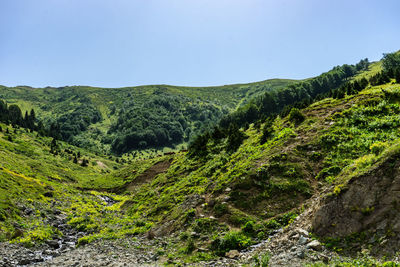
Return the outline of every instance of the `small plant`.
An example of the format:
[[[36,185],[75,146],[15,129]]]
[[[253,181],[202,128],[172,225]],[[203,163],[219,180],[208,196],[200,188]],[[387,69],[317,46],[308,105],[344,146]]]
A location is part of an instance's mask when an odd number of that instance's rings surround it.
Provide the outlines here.
[[[190,238],[187,240],[187,244],[185,248],[184,247],[184,252],[187,254],[191,254],[195,249],[196,247],[192,238]]]
[[[254,235],[255,233],[255,223],[252,221],[248,221],[242,228],[243,233],[250,235]]]
[[[183,241],[188,240],[190,236],[188,232],[184,231],[186,232],[181,232],[179,235],[179,239]]]
[[[370,147],[370,151],[377,156],[383,152],[383,150],[384,150],[388,147],[387,143],[383,142],[377,142],[373,144]]]
[[[333,191],[333,192],[337,197],[341,192],[342,186],[341,185],[337,185],[337,187],[336,185]]]
[[[361,208],[361,213],[365,216],[369,215],[370,214],[374,211],[374,207],[370,206],[372,207],[366,207],[362,209]]]
[[[262,254],[256,255],[253,257],[254,265],[252,266],[259,267],[268,267],[269,265],[270,258],[270,254],[268,253],[264,253]]]
[[[224,203],[225,204],[219,203],[215,204],[215,205],[213,209],[215,213],[216,216],[221,216],[227,213],[228,213],[229,209],[227,205]]]

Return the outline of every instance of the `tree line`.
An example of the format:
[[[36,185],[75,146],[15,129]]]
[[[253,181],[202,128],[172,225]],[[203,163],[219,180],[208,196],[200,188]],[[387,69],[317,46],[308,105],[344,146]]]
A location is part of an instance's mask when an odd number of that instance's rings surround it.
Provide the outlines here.
[[[204,132],[191,142],[189,146],[189,156],[198,156],[202,157],[208,154],[207,145],[209,141],[219,142],[223,139],[227,140],[226,145],[226,149],[229,153],[235,151],[246,137],[240,129],[246,130],[251,123],[255,123],[259,127],[262,123],[270,121],[278,115],[287,116],[294,107],[298,109],[306,107],[312,103],[327,97],[336,89],[348,83],[350,78],[360,71],[368,69],[369,63],[368,59],[364,59],[355,65],[344,65],[335,67],[331,70],[317,77],[296,83],[279,90],[271,92],[267,92],[263,95],[252,100],[248,104],[234,112],[222,118],[216,126],[212,130]],[[269,135],[270,129],[264,127],[265,134],[264,138]]]
[[[38,131],[39,130],[44,130],[43,123],[37,123],[37,121],[34,109],[33,108],[30,112],[26,111],[24,116],[19,106],[14,104],[9,105],[4,101],[0,99],[0,121],[6,124],[10,124],[14,126],[18,126],[29,129],[32,131],[34,130]]]

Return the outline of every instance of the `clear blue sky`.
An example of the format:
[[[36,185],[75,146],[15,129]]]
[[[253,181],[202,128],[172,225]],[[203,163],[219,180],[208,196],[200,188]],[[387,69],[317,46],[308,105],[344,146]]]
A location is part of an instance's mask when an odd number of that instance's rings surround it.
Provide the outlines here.
[[[0,84],[9,86],[22,85],[40,86],[87,85],[107,87],[116,87],[149,84],[164,84],[205,86],[257,81],[272,78],[304,78],[317,75],[337,65],[356,62],[365,56],[374,61],[380,59],[383,52],[392,52],[400,49],[400,0],[336,0],[332,1],[318,0],[0,0]]]

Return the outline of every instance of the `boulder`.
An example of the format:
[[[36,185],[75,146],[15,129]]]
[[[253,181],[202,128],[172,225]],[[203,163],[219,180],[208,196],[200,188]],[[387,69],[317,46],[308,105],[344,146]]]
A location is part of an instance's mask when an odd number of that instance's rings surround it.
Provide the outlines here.
[[[232,259],[237,258],[240,254],[238,250],[231,250],[228,252],[226,252],[225,256]]]
[[[315,240],[311,241],[311,242],[307,244],[307,248],[319,251],[322,250],[322,246],[320,242],[316,240]]]

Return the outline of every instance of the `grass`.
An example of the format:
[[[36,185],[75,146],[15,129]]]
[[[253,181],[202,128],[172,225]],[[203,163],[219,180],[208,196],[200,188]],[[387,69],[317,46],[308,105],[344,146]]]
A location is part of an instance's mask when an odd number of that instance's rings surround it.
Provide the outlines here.
[[[182,233],[179,239],[171,238],[162,252],[172,260],[178,258],[188,263],[212,259],[232,249],[242,249],[265,238],[275,230],[289,225],[301,211],[303,203],[322,188],[333,186],[333,194],[340,194],[348,180],[365,172],[399,150],[400,107],[399,103],[400,85],[389,83],[381,86],[369,87],[357,94],[340,99],[326,98],[302,110],[295,110],[286,117],[278,117],[273,121],[270,135],[262,142],[262,130],[254,125],[242,130],[247,137],[235,152],[227,152],[224,148],[229,140],[209,141],[207,145],[208,154],[206,158],[188,157],[184,152],[161,157],[160,151],[148,150],[137,156],[125,155],[116,161],[115,157],[92,152],[60,142],[57,155],[50,153],[51,139],[1,124],[3,130],[0,134],[0,239],[32,245],[61,234],[44,219],[52,215],[51,210],[56,208],[67,215],[67,223],[85,233],[79,241],[80,246],[98,239],[110,239],[127,237],[152,231],[168,234],[175,231]],[[114,118],[104,103],[122,105],[122,96],[132,93],[143,101],[155,89],[202,99],[216,97],[221,105],[228,105],[232,109],[244,103],[240,97],[259,94],[272,80],[256,84],[197,89],[168,86],[156,86],[114,89],[106,93],[104,88],[72,87],[67,89],[68,93],[86,94],[107,119],[90,127],[105,132]],[[46,105],[58,97],[72,99],[71,95],[64,96],[54,88],[30,89],[7,87],[3,96],[26,103],[25,107],[30,108],[30,99],[45,102],[40,108],[43,115],[60,112],[62,108],[73,103],[62,100],[52,109],[47,109]],[[149,176],[130,191],[123,190],[127,184],[143,178],[157,163],[169,161],[171,165],[166,171]],[[66,150],[78,151],[91,162],[86,168],[73,162],[71,156]],[[368,72],[359,74],[358,78],[372,75],[380,69],[379,63],[374,63]],[[259,266],[268,265],[269,255],[260,255],[255,261]],[[107,196],[117,201],[114,205],[107,206],[99,196]],[[358,266],[373,266],[366,261],[359,259]],[[287,82],[276,80],[274,86],[282,86]],[[340,266],[351,266],[352,262],[342,262]],[[28,99],[24,94],[28,89],[31,95]],[[213,246],[206,242],[212,236]],[[11,133],[4,133],[7,126]],[[367,208],[364,213],[372,212]],[[28,208],[34,211],[27,213]]]

